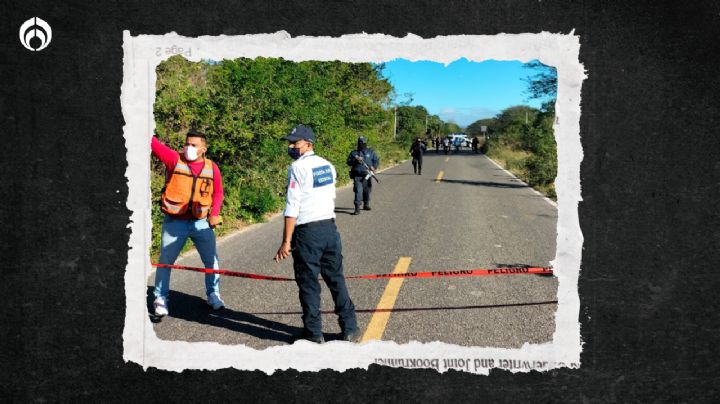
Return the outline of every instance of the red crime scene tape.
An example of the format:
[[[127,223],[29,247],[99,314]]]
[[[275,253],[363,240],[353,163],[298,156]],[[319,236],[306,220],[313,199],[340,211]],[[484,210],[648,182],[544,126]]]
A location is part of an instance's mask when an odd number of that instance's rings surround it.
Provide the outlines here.
[[[479,269],[448,271],[436,271],[416,272],[346,276],[345,279],[376,279],[399,278],[414,278],[416,279],[423,278],[457,277],[478,276],[505,275],[526,274],[553,275],[553,268],[537,267],[504,267],[506,268],[486,269]],[[156,267],[162,267],[192,271],[204,273],[216,273],[221,275],[245,278],[258,280],[279,281],[294,281],[294,278],[247,273],[222,269],[203,268],[177,265],[163,264],[156,264],[151,264]]]

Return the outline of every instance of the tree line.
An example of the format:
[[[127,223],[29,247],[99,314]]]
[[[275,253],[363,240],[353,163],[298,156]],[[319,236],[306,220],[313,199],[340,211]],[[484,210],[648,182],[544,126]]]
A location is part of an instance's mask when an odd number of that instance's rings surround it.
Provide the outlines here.
[[[527,88],[526,92],[530,99],[538,99],[542,102],[540,109],[522,105],[506,108],[493,118],[483,119],[474,122],[465,129],[468,136],[481,136],[482,125],[487,127],[487,139],[481,150],[490,156],[499,158],[512,171],[532,186],[539,189],[553,199],[556,197],[554,183],[557,172],[557,148],[553,128],[555,116],[555,102],[557,91],[557,74],[556,69],[536,61],[525,64],[526,68],[533,70],[535,74],[526,80]]]
[[[461,132],[462,128],[457,124],[453,122],[445,122],[437,115],[431,115],[424,106],[414,106],[402,105],[397,108],[398,123],[397,132],[397,140],[403,144],[411,142],[415,138],[419,136],[424,138],[427,137],[445,136],[451,133]]]

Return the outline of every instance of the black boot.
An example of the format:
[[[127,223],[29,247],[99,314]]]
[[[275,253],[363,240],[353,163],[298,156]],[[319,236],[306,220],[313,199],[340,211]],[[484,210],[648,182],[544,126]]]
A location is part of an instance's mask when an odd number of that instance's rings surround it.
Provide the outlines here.
[[[319,344],[321,344],[325,343],[324,336],[322,335],[318,336],[314,336],[304,330],[302,333],[294,337],[294,339],[293,343],[301,340],[305,340]]]
[[[360,209],[359,205],[356,205],[355,208],[354,212],[351,214],[355,215],[359,215],[360,213]]]
[[[371,208],[369,204],[370,203],[365,203],[363,209],[369,211],[371,210]]]

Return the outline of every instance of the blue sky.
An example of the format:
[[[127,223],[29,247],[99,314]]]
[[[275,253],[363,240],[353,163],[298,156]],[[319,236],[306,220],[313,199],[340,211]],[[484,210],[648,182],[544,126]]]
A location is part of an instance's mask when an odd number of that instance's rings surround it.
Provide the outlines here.
[[[527,100],[526,83],[521,79],[536,74],[533,70],[523,68],[521,62],[509,61],[497,61],[471,62],[465,59],[460,59],[446,66],[441,63],[423,61],[413,62],[403,59],[398,59],[385,63],[383,74],[392,83],[397,93],[399,103],[407,100],[403,93],[413,93],[412,105],[423,105],[433,114],[438,115],[445,121],[452,121],[464,127],[479,119],[493,117],[505,108],[516,105],[528,105],[536,108],[540,108],[541,100]]]

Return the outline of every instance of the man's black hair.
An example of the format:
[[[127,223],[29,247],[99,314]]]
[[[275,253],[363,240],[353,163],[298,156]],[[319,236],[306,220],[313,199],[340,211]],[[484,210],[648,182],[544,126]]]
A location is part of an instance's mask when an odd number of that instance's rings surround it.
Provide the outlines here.
[[[205,134],[194,128],[192,128],[187,132],[186,137],[199,137],[205,139],[207,139],[206,138]]]

